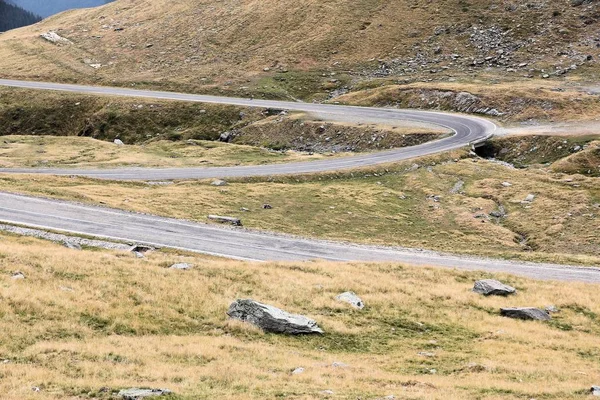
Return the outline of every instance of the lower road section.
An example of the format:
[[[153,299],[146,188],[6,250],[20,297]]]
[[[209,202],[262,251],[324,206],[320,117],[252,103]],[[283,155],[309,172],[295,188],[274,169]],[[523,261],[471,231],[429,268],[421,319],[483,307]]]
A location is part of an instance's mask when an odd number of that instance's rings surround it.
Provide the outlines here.
[[[235,228],[230,228],[133,213],[116,210],[5,193],[0,193],[0,221],[115,240],[145,243],[156,246],[174,248],[195,252],[247,260],[302,261],[316,259],[336,261],[387,261],[407,263],[415,265],[427,265],[472,270],[486,270],[492,272],[505,272],[533,278],[600,283],[600,269],[544,264],[537,264],[488,259],[479,259],[412,250],[386,247],[362,246],[264,233]]]

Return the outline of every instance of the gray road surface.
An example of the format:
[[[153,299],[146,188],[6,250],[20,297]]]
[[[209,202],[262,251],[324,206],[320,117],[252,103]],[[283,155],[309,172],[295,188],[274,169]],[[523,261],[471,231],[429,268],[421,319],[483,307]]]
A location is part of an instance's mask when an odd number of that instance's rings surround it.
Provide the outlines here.
[[[318,240],[312,240],[283,235],[270,234],[237,228],[230,228],[133,213],[110,209],[4,193],[0,193],[0,221],[25,225],[42,229],[48,229],[92,236],[105,239],[139,242],[161,247],[167,247],[202,253],[246,260],[298,261],[316,259],[336,261],[391,261],[419,265],[428,265],[471,270],[484,270],[492,272],[504,272],[539,279],[600,283],[600,269],[543,264],[537,264],[499,260],[470,258],[424,251],[385,247],[363,246]]]

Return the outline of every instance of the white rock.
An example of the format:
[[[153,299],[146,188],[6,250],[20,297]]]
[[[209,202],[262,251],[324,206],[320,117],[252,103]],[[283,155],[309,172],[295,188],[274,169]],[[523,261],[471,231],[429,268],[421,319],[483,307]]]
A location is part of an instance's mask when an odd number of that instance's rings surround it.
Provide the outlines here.
[[[42,33],[40,36],[44,39],[52,43],[57,44],[68,44],[72,42],[67,39],[63,37],[62,37],[55,32],[53,31],[48,31],[50,32]]]
[[[193,267],[189,264],[185,263],[178,263],[170,266],[169,269],[180,270],[188,270],[192,268]]]
[[[115,139],[114,142],[115,145],[122,146],[124,145],[124,141],[123,143],[120,139]]]
[[[502,185],[504,187],[511,187],[512,185],[511,183],[507,182],[503,182]]]
[[[25,275],[22,272],[18,271],[12,275],[12,279],[17,280],[25,279]]]
[[[336,299],[339,301],[341,301],[349,304],[353,307],[357,309],[363,309],[364,307],[364,302],[353,292],[346,292],[337,296]]]
[[[292,371],[292,375],[297,375],[302,374],[305,370],[304,368],[300,367],[298,368],[297,368]]]
[[[226,181],[222,180],[215,180],[210,184],[213,186],[221,187],[229,185],[228,184]]]

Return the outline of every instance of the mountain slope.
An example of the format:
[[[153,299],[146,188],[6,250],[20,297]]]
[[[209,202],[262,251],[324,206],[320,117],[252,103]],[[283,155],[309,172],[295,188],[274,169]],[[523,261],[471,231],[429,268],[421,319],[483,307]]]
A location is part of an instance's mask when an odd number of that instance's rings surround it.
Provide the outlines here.
[[[108,3],[113,0],[55,0],[51,1],[45,0],[11,0],[12,3],[20,7],[43,17],[47,17],[54,14],[70,9],[94,7]]]
[[[228,0],[217,2],[210,0],[119,0],[98,9],[71,11],[49,19],[36,28],[27,28],[10,35],[0,36],[0,69],[3,76],[41,79],[91,81],[118,84],[133,82],[198,89],[207,85],[222,86],[228,82],[247,85],[247,79],[267,87],[274,82],[260,80],[285,71],[317,74],[344,73],[355,79],[382,77],[439,80],[454,76],[505,75],[512,79],[595,72],[597,68],[600,6],[597,2],[574,7],[568,2],[534,0],[523,4],[484,0],[395,1],[373,0],[282,0],[278,1]],[[55,30],[74,44],[60,47],[39,40],[39,34],[45,30]],[[307,86],[302,74],[291,86]]]
[[[3,0],[0,0],[0,32],[6,31],[24,26],[33,24],[40,21],[42,19],[34,14],[12,4],[7,3]]]

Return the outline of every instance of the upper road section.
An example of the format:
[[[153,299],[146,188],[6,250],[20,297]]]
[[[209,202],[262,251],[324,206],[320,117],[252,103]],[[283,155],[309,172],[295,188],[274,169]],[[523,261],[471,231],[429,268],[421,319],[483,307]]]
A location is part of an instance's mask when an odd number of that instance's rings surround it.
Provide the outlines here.
[[[485,140],[493,135],[497,128],[495,124],[485,119],[472,116],[439,112],[349,106],[270,100],[261,100],[133,89],[113,87],[88,86],[40,82],[6,80],[0,79],[0,86],[5,86],[39,90],[48,90],[98,95],[119,96],[191,102],[223,104],[247,107],[270,108],[306,112],[320,116],[332,121],[358,120],[366,124],[388,124],[395,121],[399,123],[412,122],[433,124],[452,130],[455,134],[446,138],[415,146],[327,160],[270,165],[204,168],[124,168],[96,170],[92,169],[0,169],[0,173],[29,173],[63,175],[74,175],[113,180],[158,180],[248,177],[329,172],[396,162],[409,159],[453,150],[474,143]]]

